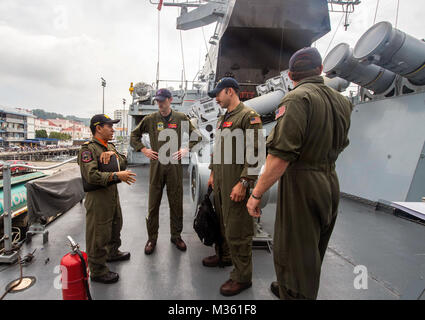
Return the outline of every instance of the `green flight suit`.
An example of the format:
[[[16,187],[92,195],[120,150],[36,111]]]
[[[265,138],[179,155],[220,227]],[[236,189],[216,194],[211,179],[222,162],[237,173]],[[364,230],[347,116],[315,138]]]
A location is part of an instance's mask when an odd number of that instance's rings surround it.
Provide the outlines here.
[[[82,176],[89,184],[105,186],[103,188],[93,191],[87,192],[85,200],[86,214],[86,248],[88,256],[88,263],[91,274],[94,277],[101,276],[109,272],[106,262],[107,258],[116,255],[117,251],[121,244],[120,234],[123,222],[118,191],[116,183],[108,186],[109,177],[113,173],[107,172],[102,172],[98,170],[98,161],[101,153],[108,151],[113,151],[118,155],[120,170],[125,170],[127,166],[127,160],[125,156],[117,152],[113,143],[108,143],[106,147],[96,139],[94,137],[91,141],[86,143],[81,146],[78,157],[78,162]]]
[[[167,185],[167,194],[170,210],[170,223],[171,239],[175,239],[180,237],[183,227],[183,170],[181,162],[164,164],[157,160],[150,160],[149,201],[148,215],[146,221],[148,235],[150,240],[157,240],[159,225],[159,210],[164,186]],[[200,135],[184,113],[172,111],[171,116],[167,121],[158,111],[144,117],[137,127],[132,131],[130,142],[135,151],[141,151],[145,146],[141,141],[142,135],[148,132],[150,139],[151,149],[156,152],[160,153],[161,147],[168,148],[167,145],[175,149],[168,150],[166,154],[169,158],[171,154],[179,150],[182,146],[182,127],[189,135],[187,138],[193,137],[189,141],[188,146],[190,150],[201,139]],[[160,132],[165,129],[172,130],[176,135],[178,143],[170,143],[170,137],[167,137],[165,141],[159,141]]]
[[[223,259],[228,260],[229,253],[234,266],[230,276],[233,281],[243,283],[252,281],[252,240],[254,233],[254,219],[248,213],[246,206],[249,195],[249,187],[243,201],[237,203],[229,198],[233,188],[242,177],[249,178],[252,187],[257,178],[262,165],[247,162],[247,150],[252,149],[256,156],[258,152],[258,137],[262,128],[260,116],[251,108],[241,103],[233,111],[221,116],[218,120],[212,160],[209,168],[213,170],[215,207],[219,209],[220,218],[225,238],[223,246]],[[225,140],[228,134],[242,132],[242,139],[233,138],[230,145],[231,149],[227,149]],[[253,129],[254,139],[247,139],[247,129]],[[242,162],[238,157],[237,151],[242,151]],[[249,168],[257,168],[255,173],[248,172]]]
[[[316,299],[319,287],[321,267],[327,246],[336,221],[340,193],[338,179],[335,169],[335,162],[338,156],[349,143],[347,136],[350,125],[350,118],[353,106],[348,99],[324,84],[322,76],[305,78],[289,93],[283,98],[276,113],[277,123],[267,139],[268,153],[290,162],[286,171],[279,180],[274,237],[274,264],[282,298]]]

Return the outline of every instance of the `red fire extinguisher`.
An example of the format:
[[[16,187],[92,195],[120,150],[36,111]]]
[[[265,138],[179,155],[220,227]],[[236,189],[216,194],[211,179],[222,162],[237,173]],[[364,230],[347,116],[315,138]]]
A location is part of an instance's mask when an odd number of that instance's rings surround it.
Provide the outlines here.
[[[63,300],[92,300],[89,288],[88,279],[89,273],[87,261],[87,254],[79,250],[79,245],[68,235],[68,239],[71,245],[71,252],[67,253],[61,260],[61,279]]]

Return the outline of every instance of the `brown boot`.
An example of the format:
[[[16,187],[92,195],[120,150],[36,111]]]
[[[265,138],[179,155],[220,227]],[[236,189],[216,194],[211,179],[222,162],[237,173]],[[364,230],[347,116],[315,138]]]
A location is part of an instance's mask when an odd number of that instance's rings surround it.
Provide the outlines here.
[[[113,256],[107,258],[107,262],[111,262],[122,261],[129,260],[130,258],[130,252],[122,252],[118,250],[116,254]]]
[[[116,282],[119,280],[119,276],[118,273],[117,273],[110,271],[109,272],[101,276],[97,276],[97,277],[90,276],[91,281],[96,282],[98,282],[106,284],[111,284]]]
[[[252,286],[252,282],[239,283],[230,279],[224,283],[221,287],[220,289],[220,293],[225,296],[232,296],[236,295],[249,288]]]
[[[149,255],[153,253],[155,249],[156,245],[156,240],[148,240],[145,246],[145,247],[144,251],[146,255]]]
[[[202,260],[202,264],[207,267],[216,267],[220,265],[220,260],[218,255],[212,255],[214,256],[209,256],[205,258]],[[228,266],[232,266],[232,262],[231,260],[229,261],[222,261],[222,267]]]
[[[186,251],[187,248],[185,242],[179,237],[180,238],[171,239],[171,242],[175,244],[178,249],[182,251]]]

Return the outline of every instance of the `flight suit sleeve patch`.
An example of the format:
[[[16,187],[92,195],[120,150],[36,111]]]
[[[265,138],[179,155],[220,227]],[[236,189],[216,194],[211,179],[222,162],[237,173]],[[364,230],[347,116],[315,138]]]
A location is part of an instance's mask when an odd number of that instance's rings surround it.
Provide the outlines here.
[[[81,161],[85,163],[91,162],[93,159],[92,152],[88,150],[81,152]]]
[[[286,110],[286,109],[285,105],[282,105],[281,107],[276,110],[275,115],[275,120],[276,120],[282,116],[283,116]]]
[[[261,122],[261,118],[259,117],[251,117],[250,120],[250,124],[260,124]]]

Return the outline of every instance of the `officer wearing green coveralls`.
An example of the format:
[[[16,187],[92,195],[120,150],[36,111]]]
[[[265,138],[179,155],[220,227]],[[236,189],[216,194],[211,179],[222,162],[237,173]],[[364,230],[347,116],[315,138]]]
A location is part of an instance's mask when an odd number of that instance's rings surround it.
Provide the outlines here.
[[[347,98],[325,85],[321,74],[323,67],[319,52],[314,48],[305,48],[296,52],[291,58],[289,64],[289,77],[293,80],[295,88],[283,98],[276,112],[277,123],[267,139],[268,154],[264,172],[260,177],[247,205],[250,214],[255,217],[260,216],[259,206],[261,195],[279,179],[274,238],[274,263],[278,282],[272,282],[271,289],[274,294],[282,299],[316,299],[319,287],[321,267],[327,246],[336,221],[340,193],[338,179],[335,169],[335,162],[340,154],[349,143],[347,136],[350,125],[350,118],[353,106]]]
[[[171,242],[175,244],[178,249],[182,251],[186,251],[186,243],[181,239],[181,234],[183,227],[183,171],[181,159],[186,156],[191,148],[201,139],[200,135],[184,113],[178,112],[171,109],[172,94],[168,89],[160,89],[156,92],[155,99],[159,107],[159,111],[146,116],[143,119],[132,132],[130,143],[134,150],[143,152],[150,160],[149,204],[148,215],[146,221],[148,236],[148,240],[145,246],[145,254],[151,254],[155,250],[158,235],[159,221],[159,210],[164,186],[167,185],[167,194],[170,210],[170,218]],[[148,149],[141,141],[142,135],[148,132],[152,149]],[[182,134],[187,131],[189,138],[189,142],[188,146],[182,146]]]
[[[114,136],[113,124],[120,120],[114,120],[103,114],[92,116],[90,126],[93,136],[92,140],[82,145],[78,157],[81,174],[85,182],[98,189],[87,192],[85,200],[86,214],[86,247],[91,280],[103,283],[115,283],[119,277],[117,273],[109,271],[105,263],[130,259],[130,253],[118,250],[121,244],[120,233],[123,221],[118,192],[116,182],[123,181],[129,184],[135,182],[135,174],[130,171],[126,171],[127,161],[126,157],[118,152],[113,144],[108,142]],[[119,170],[115,172],[100,172],[98,163],[109,164],[112,155],[115,155],[119,163]]]
[[[248,197],[249,187],[253,185],[258,175],[261,165],[248,160],[248,151],[258,156],[258,145],[259,131],[262,127],[262,122],[256,111],[240,102],[239,97],[239,85],[235,79],[227,77],[220,80],[214,90],[208,93],[210,97],[215,97],[218,104],[227,111],[219,118],[217,128],[212,158],[210,179],[208,183],[213,186],[216,208],[220,215],[225,242],[223,246],[223,257],[225,261],[230,257],[234,267],[229,279],[220,288],[221,295],[232,296],[252,286],[252,241],[254,230],[254,221],[247,211],[246,204]],[[204,265],[213,265],[218,259],[217,255],[203,259]]]

